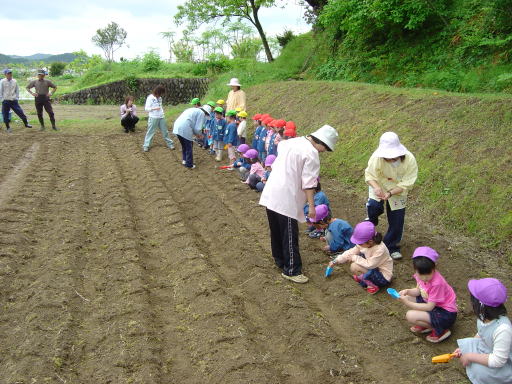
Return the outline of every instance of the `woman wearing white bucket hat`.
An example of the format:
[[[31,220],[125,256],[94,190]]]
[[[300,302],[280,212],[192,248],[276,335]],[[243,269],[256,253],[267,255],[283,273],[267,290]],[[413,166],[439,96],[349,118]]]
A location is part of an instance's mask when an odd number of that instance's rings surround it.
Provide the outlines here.
[[[241,90],[241,84],[237,78],[232,78],[227,85],[232,88],[228,95],[226,102],[226,111],[232,110],[236,110],[236,108],[241,108],[242,111],[246,111],[246,97],[245,92]]]
[[[405,216],[405,210],[408,192],[413,186],[417,178],[418,169],[415,157],[400,142],[397,134],[393,132],[386,132],[381,136],[379,146],[369,159],[365,174],[365,180],[369,187],[369,198],[367,204],[368,219],[377,226],[379,217],[386,208],[388,223],[388,229],[383,241],[388,248],[393,259],[398,259],[402,258],[399,244],[402,238]]]
[[[299,251],[298,234],[298,222],[305,222],[304,205],[307,200],[309,207],[309,217],[314,219],[315,215],[314,195],[318,180],[320,168],[319,152],[333,151],[339,135],[334,128],[329,125],[325,125],[308,136],[281,141],[279,145],[279,154],[272,165],[272,176],[268,178],[262,193],[259,204],[266,207],[270,230],[272,255],[276,264],[282,271],[282,277],[297,283],[306,283],[309,279],[302,274],[302,264]]]

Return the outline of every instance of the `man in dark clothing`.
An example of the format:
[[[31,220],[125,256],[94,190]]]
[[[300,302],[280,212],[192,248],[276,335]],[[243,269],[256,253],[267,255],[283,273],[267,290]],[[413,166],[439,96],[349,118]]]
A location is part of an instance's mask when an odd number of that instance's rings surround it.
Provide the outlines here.
[[[51,104],[50,99],[52,95],[56,91],[57,87],[49,80],[45,79],[46,74],[44,70],[38,70],[38,80],[33,80],[28,84],[26,88],[30,94],[35,97],[35,105],[37,113],[38,118],[41,126],[40,130],[44,130],[45,128],[43,116],[43,107],[49,115],[53,130],[57,130],[54,114]],[[35,93],[30,90],[35,87]],[[50,92],[50,88],[52,88],[54,92]]]

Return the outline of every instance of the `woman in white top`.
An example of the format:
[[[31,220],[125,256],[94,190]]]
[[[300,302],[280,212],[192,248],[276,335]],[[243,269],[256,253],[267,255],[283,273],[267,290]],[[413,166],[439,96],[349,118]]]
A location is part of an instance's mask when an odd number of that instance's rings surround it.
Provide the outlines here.
[[[165,88],[161,85],[158,85],[146,99],[145,110],[149,112],[148,127],[143,146],[143,151],[148,152],[157,127],[159,128],[166,143],[169,149],[174,150],[175,148],[173,141],[169,137],[162,104],[162,96],[165,92]]]

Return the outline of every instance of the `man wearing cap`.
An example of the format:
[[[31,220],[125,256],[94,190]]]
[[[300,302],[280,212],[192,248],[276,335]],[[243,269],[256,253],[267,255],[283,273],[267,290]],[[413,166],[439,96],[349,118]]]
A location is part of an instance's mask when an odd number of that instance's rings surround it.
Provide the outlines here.
[[[57,88],[52,81],[45,79],[46,72],[42,69],[37,72],[38,79],[30,81],[26,88],[29,93],[35,97],[35,105],[37,113],[38,118],[40,123],[40,130],[44,130],[45,128],[43,116],[43,107],[49,115],[53,130],[57,130],[54,114],[51,104],[50,99],[52,95],[56,90]],[[34,88],[36,92],[32,92],[32,88]],[[54,92],[50,92],[50,88],[52,88]]]
[[[314,195],[319,175],[320,167],[319,152],[332,151],[338,139],[338,135],[335,129],[329,125],[325,125],[308,136],[291,139],[282,142],[279,147],[279,154],[272,165],[272,176],[268,179],[260,199],[260,204],[266,207],[267,214],[270,230],[272,255],[276,264],[282,271],[282,277],[297,283],[305,283],[309,280],[302,272],[302,263],[299,251],[298,234],[298,222],[306,222],[303,207],[306,201],[309,206],[309,216],[314,219],[315,215]]]
[[[194,107],[186,109],[175,121],[173,129],[173,134],[177,135],[182,147],[182,165],[190,169],[194,169],[195,165],[193,162],[193,136],[200,138],[205,122],[209,119],[212,108],[210,105],[206,104],[198,108]]]
[[[417,178],[418,169],[415,157],[400,142],[396,132],[386,132],[381,136],[379,146],[369,159],[365,174],[365,180],[369,187],[369,198],[367,204],[368,219],[377,227],[380,215],[386,210],[388,223],[388,229],[383,241],[388,248],[393,259],[402,259],[399,244],[402,238],[405,218],[405,210],[408,192],[413,186]]]
[[[241,86],[237,78],[232,78],[227,85],[231,86],[231,90],[228,95],[226,102],[226,110],[235,110],[239,107],[241,111],[246,111],[246,97],[245,92],[241,90]]]
[[[7,132],[12,132],[12,129],[10,127],[10,121],[9,114],[11,109],[20,117],[24,124],[28,128],[32,127],[28,122],[27,118],[18,102],[19,98],[19,87],[15,79],[13,79],[12,70],[10,69],[6,69],[3,71],[5,78],[0,81],[0,99],[2,103],[2,115],[4,123],[6,124]]]

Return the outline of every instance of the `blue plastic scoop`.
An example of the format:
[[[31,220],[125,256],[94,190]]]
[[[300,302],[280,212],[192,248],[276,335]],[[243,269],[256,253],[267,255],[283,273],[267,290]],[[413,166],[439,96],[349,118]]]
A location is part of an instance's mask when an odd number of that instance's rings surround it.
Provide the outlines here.
[[[396,289],[392,288],[387,288],[387,293],[393,298],[398,299],[400,296]]]
[[[328,266],[325,271],[325,277],[329,277],[332,273],[333,272],[333,268]]]

